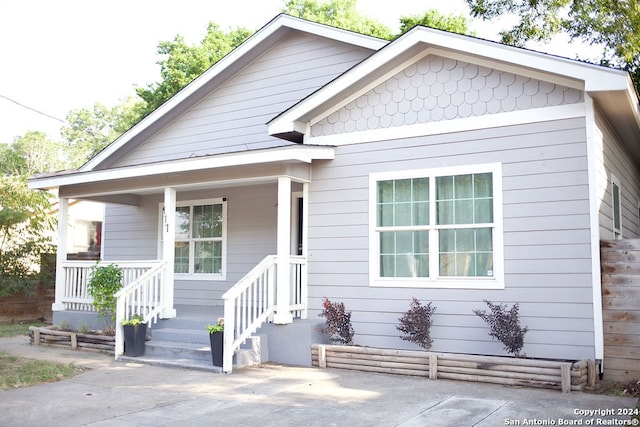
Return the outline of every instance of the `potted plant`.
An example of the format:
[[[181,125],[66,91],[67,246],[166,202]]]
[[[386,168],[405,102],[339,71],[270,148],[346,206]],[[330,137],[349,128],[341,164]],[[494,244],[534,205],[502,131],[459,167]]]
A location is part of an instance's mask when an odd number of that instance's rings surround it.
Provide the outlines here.
[[[147,326],[142,315],[134,314],[130,319],[126,319],[122,321],[124,336],[124,355],[127,356],[134,357],[143,356],[145,352],[145,346]]]
[[[209,324],[206,327],[209,333],[210,337],[211,350],[212,358],[212,362],[214,366],[223,367],[223,354],[224,332],[224,318],[218,318],[216,324],[213,325]]]

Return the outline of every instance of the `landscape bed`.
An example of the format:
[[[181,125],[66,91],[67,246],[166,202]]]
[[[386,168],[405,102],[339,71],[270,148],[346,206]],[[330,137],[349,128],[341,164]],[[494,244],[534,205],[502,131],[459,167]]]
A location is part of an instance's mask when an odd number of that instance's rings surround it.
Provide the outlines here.
[[[61,330],[49,327],[40,327],[30,326],[29,329],[30,342],[35,345],[39,345],[43,344],[62,347],[69,347],[73,349],[78,349],[111,353],[115,353],[115,336],[103,335],[95,333],[88,333]]]
[[[595,363],[589,360],[575,361],[562,361],[507,357],[428,352],[422,351],[388,349],[369,347],[314,344],[311,347],[313,366],[360,370],[364,371],[427,377],[431,379],[448,379],[560,390],[564,392],[581,391],[586,387],[595,385],[596,374]]]

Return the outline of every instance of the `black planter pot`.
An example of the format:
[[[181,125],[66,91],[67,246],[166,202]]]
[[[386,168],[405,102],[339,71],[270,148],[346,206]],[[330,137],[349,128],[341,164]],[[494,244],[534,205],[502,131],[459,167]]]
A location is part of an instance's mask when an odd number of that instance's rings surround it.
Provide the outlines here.
[[[145,352],[145,347],[147,324],[145,323],[138,325],[123,325],[124,339],[124,356],[134,357],[143,356]]]
[[[223,367],[223,344],[224,332],[216,332],[210,334],[211,351],[212,357],[212,362],[214,366]]]

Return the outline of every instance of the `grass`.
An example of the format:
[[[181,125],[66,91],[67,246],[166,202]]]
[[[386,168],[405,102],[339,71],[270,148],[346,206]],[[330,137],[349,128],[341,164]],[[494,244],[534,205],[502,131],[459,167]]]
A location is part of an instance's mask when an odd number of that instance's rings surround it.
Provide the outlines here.
[[[11,337],[20,336],[24,335],[25,336],[29,335],[29,326],[45,326],[41,323],[18,323],[16,324],[4,324],[0,325],[0,338],[4,338]]]
[[[20,387],[26,387],[38,384],[62,380],[76,375],[85,371],[85,369],[71,364],[65,364],[53,363],[48,361],[34,360],[13,356],[4,352],[0,352],[0,390],[7,390]]]
[[[63,364],[46,361],[28,359],[19,357],[13,356],[5,352],[0,352],[0,390],[8,390],[20,387],[26,387],[38,384],[58,381],[64,379],[74,376],[85,371],[86,369],[70,364]],[[0,325],[0,338],[6,338],[18,336],[27,336],[29,333],[29,326],[45,326],[42,324],[32,323],[30,324],[8,324]]]

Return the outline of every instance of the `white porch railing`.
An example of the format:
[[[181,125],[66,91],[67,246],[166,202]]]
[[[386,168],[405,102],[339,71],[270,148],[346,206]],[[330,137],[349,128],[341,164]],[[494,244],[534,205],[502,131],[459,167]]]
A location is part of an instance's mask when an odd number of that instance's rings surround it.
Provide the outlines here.
[[[229,290],[223,295],[224,305],[224,318],[225,324],[224,335],[223,372],[229,373],[232,371],[233,355],[243,342],[271,317],[274,312],[276,301],[276,281],[277,255],[268,255]],[[294,316],[306,318],[306,302],[307,298],[306,279],[306,257],[292,256],[289,261],[290,277],[290,310]]]
[[[290,310],[294,318],[305,319],[307,318],[307,302],[308,298],[307,275],[307,262],[306,257],[300,256],[290,256],[290,276],[289,280],[291,293],[290,294]]]
[[[163,290],[163,285],[173,286],[173,284],[167,284],[163,277],[167,267],[167,262],[162,262],[146,272],[114,294],[117,300],[115,326],[116,324],[115,349],[115,353],[116,357],[123,354],[124,347],[122,321],[126,319],[130,319],[135,313],[143,316],[146,323],[151,327],[152,323],[157,323],[158,317],[165,308],[172,308],[164,305]]]
[[[96,262],[92,261],[67,261],[62,264],[64,272],[64,281],[63,286],[64,292],[61,300],[55,302],[63,305],[65,310],[86,311],[95,311],[93,304],[93,298],[88,294],[87,285],[91,274],[92,268],[96,266]],[[101,261],[100,265],[106,265],[115,264],[123,271],[123,286],[126,286],[151,269],[157,266],[161,261]]]

